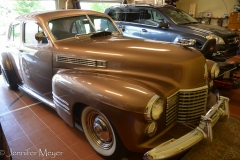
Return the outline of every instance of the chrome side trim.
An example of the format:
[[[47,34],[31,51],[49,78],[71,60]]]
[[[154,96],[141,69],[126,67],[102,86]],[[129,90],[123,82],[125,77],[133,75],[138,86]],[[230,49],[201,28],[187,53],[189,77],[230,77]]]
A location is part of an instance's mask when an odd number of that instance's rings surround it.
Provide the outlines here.
[[[19,87],[29,94],[31,95],[42,102],[54,109],[56,109],[56,107],[53,102],[47,99],[42,97],[33,91],[29,89],[24,85],[20,85]]]
[[[54,102],[56,102],[67,110],[70,110],[68,106],[70,105],[64,100],[58,96],[54,93],[52,91]]]
[[[58,106],[57,107],[61,109],[68,114],[71,115],[69,111],[67,110],[65,109],[67,108],[65,108],[56,101],[54,99],[54,103]]]
[[[64,100],[58,96],[54,93],[52,91],[54,104],[57,105],[55,106],[61,109],[68,114],[71,115],[69,111],[70,109],[69,108],[69,104]]]

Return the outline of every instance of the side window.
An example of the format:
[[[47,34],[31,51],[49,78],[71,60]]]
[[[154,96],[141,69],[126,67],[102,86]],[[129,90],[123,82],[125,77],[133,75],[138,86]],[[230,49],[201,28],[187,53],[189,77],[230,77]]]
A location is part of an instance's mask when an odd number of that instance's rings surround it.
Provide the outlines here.
[[[109,16],[115,21],[125,21],[125,13],[124,13],[120,11],[118,11],[114,10],[110,12]]]
[[[164,18],[163,17],[160,13],[156,11],[152,11],[152,14],[153,20],[159,23],[160,22],[165,22]]]
[[[13,25],[10,27],[8,39],[11,41],[20,43],[19,42],[20,38],[20,24],[17,24]]]
[[[159,24],[159,22],[164,22],[164,19],[161,14],[156,11],[152,10],[143,10],[145,11],[141,11],[140,14],[140,22],[143,24],[155,26],[158,26]]]
[[[150,10],[143,10],[141,11],[140,12],[140,23],[148,25],[153,25],[152,21],[152,17],[151,12]]]
[[[47,38],[45,36],[41,41],[36,39],[36,34],[41,34],[41,32],[44,36],[44,33],[40,26],[37,23],[33,22],[28,22],[24,24],[24,43],[27,44],[33,45],[40,44],[47,44],[48,42]]]
[[[126,15],[126,21],[129,22],[139,23],[140,17],[140,13],[138,12],[127,12]]]

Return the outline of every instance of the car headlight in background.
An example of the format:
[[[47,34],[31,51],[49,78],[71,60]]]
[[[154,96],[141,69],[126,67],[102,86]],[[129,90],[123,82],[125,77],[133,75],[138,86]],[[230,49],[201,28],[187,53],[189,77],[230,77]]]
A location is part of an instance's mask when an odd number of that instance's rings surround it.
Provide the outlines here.
[[[216,63],[214,63],[211,70],[211,77],[212,79],[217,78],[220,72],[220,69],[218,64]]]
[[[212,34],[210,34],[207,36],[205,37],[209,40],[210,39],[216,39],[216,44],[225,44],[224,40],[220,37],[216,35]]]
[[[149,101],[145,110],[145,116],[146,120],[150,121],[159,119],[161,115],[163,112],[164,104],[164,100],[160,97],[158,95],[154,95]]]

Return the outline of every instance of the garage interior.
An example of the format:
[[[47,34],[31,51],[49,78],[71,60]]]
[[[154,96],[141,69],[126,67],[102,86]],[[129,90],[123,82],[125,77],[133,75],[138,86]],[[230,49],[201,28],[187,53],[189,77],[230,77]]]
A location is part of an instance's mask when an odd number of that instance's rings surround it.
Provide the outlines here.
[[[91,147],[81,131],[79,129],[71,127],[67,124],[58,116],[57,112],[43,103],[32,97],[20,89],[15,91],[9,90],[5,84],[1,75],[0,77],[0,114],[2,146],[0,153],[2,159],[23,160],[46,160],[50,159],[63,160],[104,160]],[[240,120],[240,89],[233,89],[219,88],[220,94],[229,98],[230,100],[230,119],[224,124],[221,122],[216,125],[213,129],[213,142],[202,148],[202,142],[182,154],[172,158],[173,160],[177,159],[188,160],[198,160],[207,159],[211,160],[232,159],[240,159]],[[125,0],[127,1],[115,0],[110,1],[94,0],[84,1],[80,0],[80,9],[81,7],[81,2],[89,2],[102,3],[100,2],[115,3],[167,3],[190,13],[209,24],[218,25],[240,32],[240,21],[235,22],[231,20],[231,14],[237,4],[236,0],[226,1],[219,1],[219,4],[209,5],[216,3],[214,0],[194,0],[180,0],[176,1],[168,0],[163,1],[151,0]],[[79,8],[73,0],[55,0],[56,9]],[[131,153],[126,157],[121,160],[138,160],[142,159],[142,153]],[[200,12],[210,12],[211,10],[212,18],[197,17]],[[240,63],[240,56],[238,55],[230,59]],[[229,17],[221,17],[225,14],[229,15]],[[0,47],[4,47],[3,42]]]

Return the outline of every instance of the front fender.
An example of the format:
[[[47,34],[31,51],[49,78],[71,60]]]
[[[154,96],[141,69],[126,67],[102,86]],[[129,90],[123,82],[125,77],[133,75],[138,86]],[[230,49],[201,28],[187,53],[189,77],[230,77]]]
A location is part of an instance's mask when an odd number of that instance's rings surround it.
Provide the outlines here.
[[[120,110],[124,110],[139,113],[143,113],[146,106],[151,97],[156,94],[151,90],[151,88],[143,83],[134,80],[117,77],[102,74],[80,73],[71,72],[69,73],[60,73],[56,74],[53,78],[53,93],[64,101],[68,102],[69,110],[68,109],[69,114],[66,111],[65,114],[71,115],[73,114],[73,107],[75,103],[80,103],[92,106],[98,108],[101,112],[105,112],[98,103],[104,104],[116,108]],[[63,119],[68,120],[63,117]]]
[[[144,81],[142,82],[130,78],[126,78],[90,72],[67,70],[57,73],[53,78],[53,90],[54,100],[59,101],[59,103],[55,103],[56,108],[58,113],[66,122],[72,126],[74,126],[74,110],[75,104],[81,103],[81,104],[94,107],[106,116],[111,123],[115,128],[120,136],[125,146],[129,149],[136,151],[141,150],[138,145],[140,140],[145,136],[144,133],[149,123],[145,118],[143,113],[150,99],[156,94],[161,95],[159,91],[162,87],[158,84],[154,85]],[[164,115],[161,120],[160,124],[164,123]],[[128,136],[132,137],[130,140]]]

